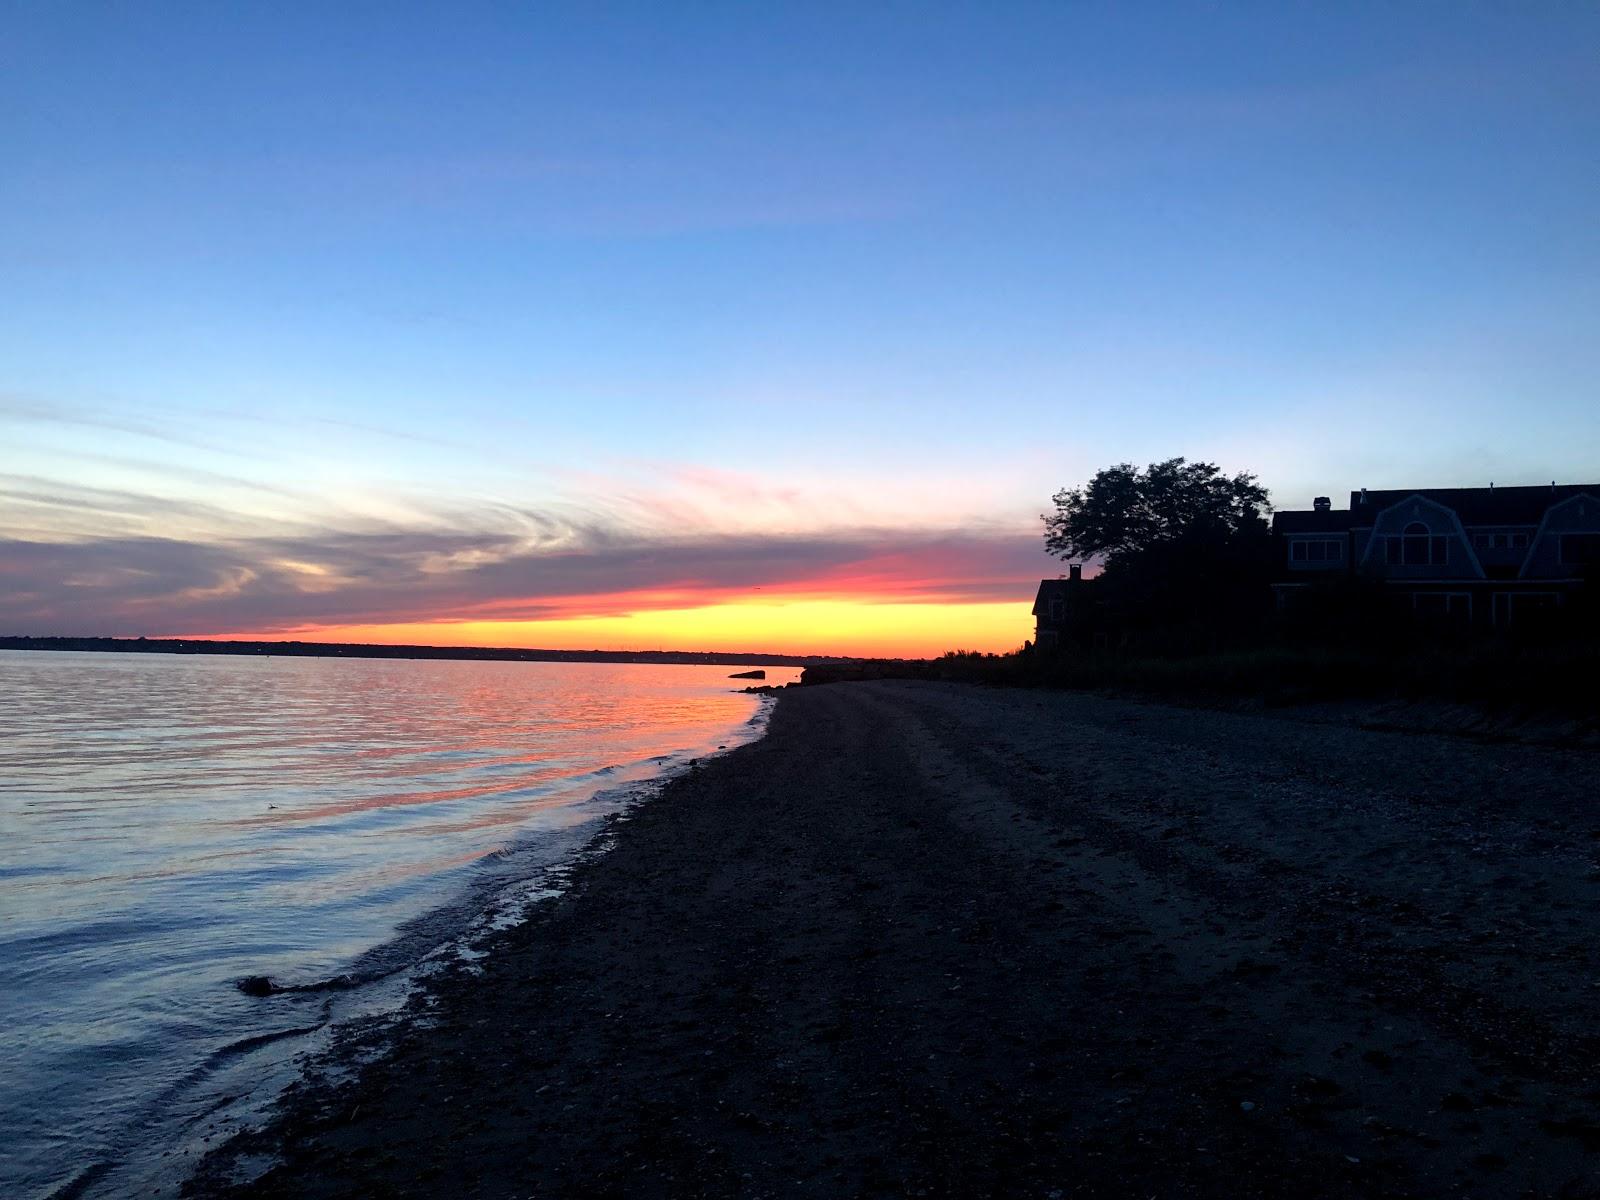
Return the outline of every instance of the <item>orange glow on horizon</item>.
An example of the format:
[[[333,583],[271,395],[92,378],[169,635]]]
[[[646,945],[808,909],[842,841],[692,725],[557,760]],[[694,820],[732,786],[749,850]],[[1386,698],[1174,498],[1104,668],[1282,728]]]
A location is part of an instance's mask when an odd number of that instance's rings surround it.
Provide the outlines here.
[[[803,600],[771,603],[727,603],[616,614],[539,620],[468,620],[312,626],[266,632],[232,631],[191,635],[199,638],[280,641],[287,640],[397,644],[631,651],[673,650],[887,657],[934,657],[953,649],[1002,652],[1016,649],[1033,632],[1028,603],[868,603],[846,600]]]

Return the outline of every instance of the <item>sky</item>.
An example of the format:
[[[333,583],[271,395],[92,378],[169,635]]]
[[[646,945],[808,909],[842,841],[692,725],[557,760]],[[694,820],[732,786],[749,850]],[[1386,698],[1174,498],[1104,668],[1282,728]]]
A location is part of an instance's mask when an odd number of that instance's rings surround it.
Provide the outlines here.
[[[1600,480],[1600,6],[1579,3],[540,5],[0,3],[0,634],[228,636],[567,647],[915,654],[1013,648],[1030,634],[1033,589],[1064,568],[1045,554],[1039,518],[1055,492],[1110,464],[1183,456],[1257,474],[1281,508],[1354,489]]]

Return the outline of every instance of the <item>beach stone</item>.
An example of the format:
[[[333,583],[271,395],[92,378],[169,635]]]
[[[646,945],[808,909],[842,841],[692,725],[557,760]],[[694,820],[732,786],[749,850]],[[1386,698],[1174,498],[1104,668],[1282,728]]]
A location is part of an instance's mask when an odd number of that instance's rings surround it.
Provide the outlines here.
[[[237,989],[246,995],[258,997],[268,996],[274,993],[277,989],[269,977],[265,976],[250,976],[237,981]]]

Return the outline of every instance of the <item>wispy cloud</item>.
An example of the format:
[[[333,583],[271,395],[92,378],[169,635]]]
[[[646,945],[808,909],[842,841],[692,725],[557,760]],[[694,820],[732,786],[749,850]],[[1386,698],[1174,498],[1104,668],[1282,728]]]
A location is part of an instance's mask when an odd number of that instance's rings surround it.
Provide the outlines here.
[[[175,634],[288,631],[323,625],[479,620],[513,621],[608,615],[763,598],[848,598],[865,602],[958,603],[1026,599],[1043,561],[1036,536],[1027,531],[846,529],[793,535],[705,534],[674,538],[544,517],[513,531],[456,532],[420,529],[194,542],[150,537],[116,537],[58,542],[0,541],[0,629],[19,634]]]
[[[334,486],[285,486],[229,471],[220,457],[192,466],[57,437],[35,471],[0,473],[0,500],[8,519],[0,534],[0,634],[283,634],[329,626],[610,617],[733,602],[817,599],[909,603],[1024,602],[1047,561],[1028,522],[993,525],[911,503],[895,488],[870,510],[841,488],[671,462],[619,462],[555,474],[556,488],[533,500],[539,482],[525,475],[485,471],[483,494],[354,483],[341,475]],[[61,428],[116,428],[119,418],[0,403],[0,417]],[[171,415],[146,414],[126,424],[148,437],[163,438]]]
[[[20,395],[0,393],[0,423],[31,425],[127,435],[185,449],[227,453],[236,456],[248,456],[248,450],[237,443],[203,435],[196,430],[195,414],[186,414],[178,410],[140,415],[91,407],[39,402]]]

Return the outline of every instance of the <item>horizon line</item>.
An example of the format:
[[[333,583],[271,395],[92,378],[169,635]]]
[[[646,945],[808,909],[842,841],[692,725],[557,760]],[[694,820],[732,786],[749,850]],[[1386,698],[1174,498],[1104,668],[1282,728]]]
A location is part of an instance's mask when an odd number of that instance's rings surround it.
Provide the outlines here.
[[[665,658],[701,658],[725,660],[748,660],[750,664],[799,665],[814,661],[867,661],[875,658],[887,661],[927,661],[919,658],[769,651],[653,648],[649,649],[553,648],[504,646],[462,646],[403,643],[317,641],[294,638],[238,638],[204,635],[184,637],[151,637],[144,635],[0,634],[0,649],[48,649],[52,648],[14,645],[23,642],[68,642],[99,643],[111,651],[143,645],[147,648],[187,645],[219,647],[300,647],[321,649],[373,651],[361,657],[402,657],[404,651],[425,651],[438,658],[480,655],[523,656],[548,656],[547,661],[601,657],[655,656]]]

